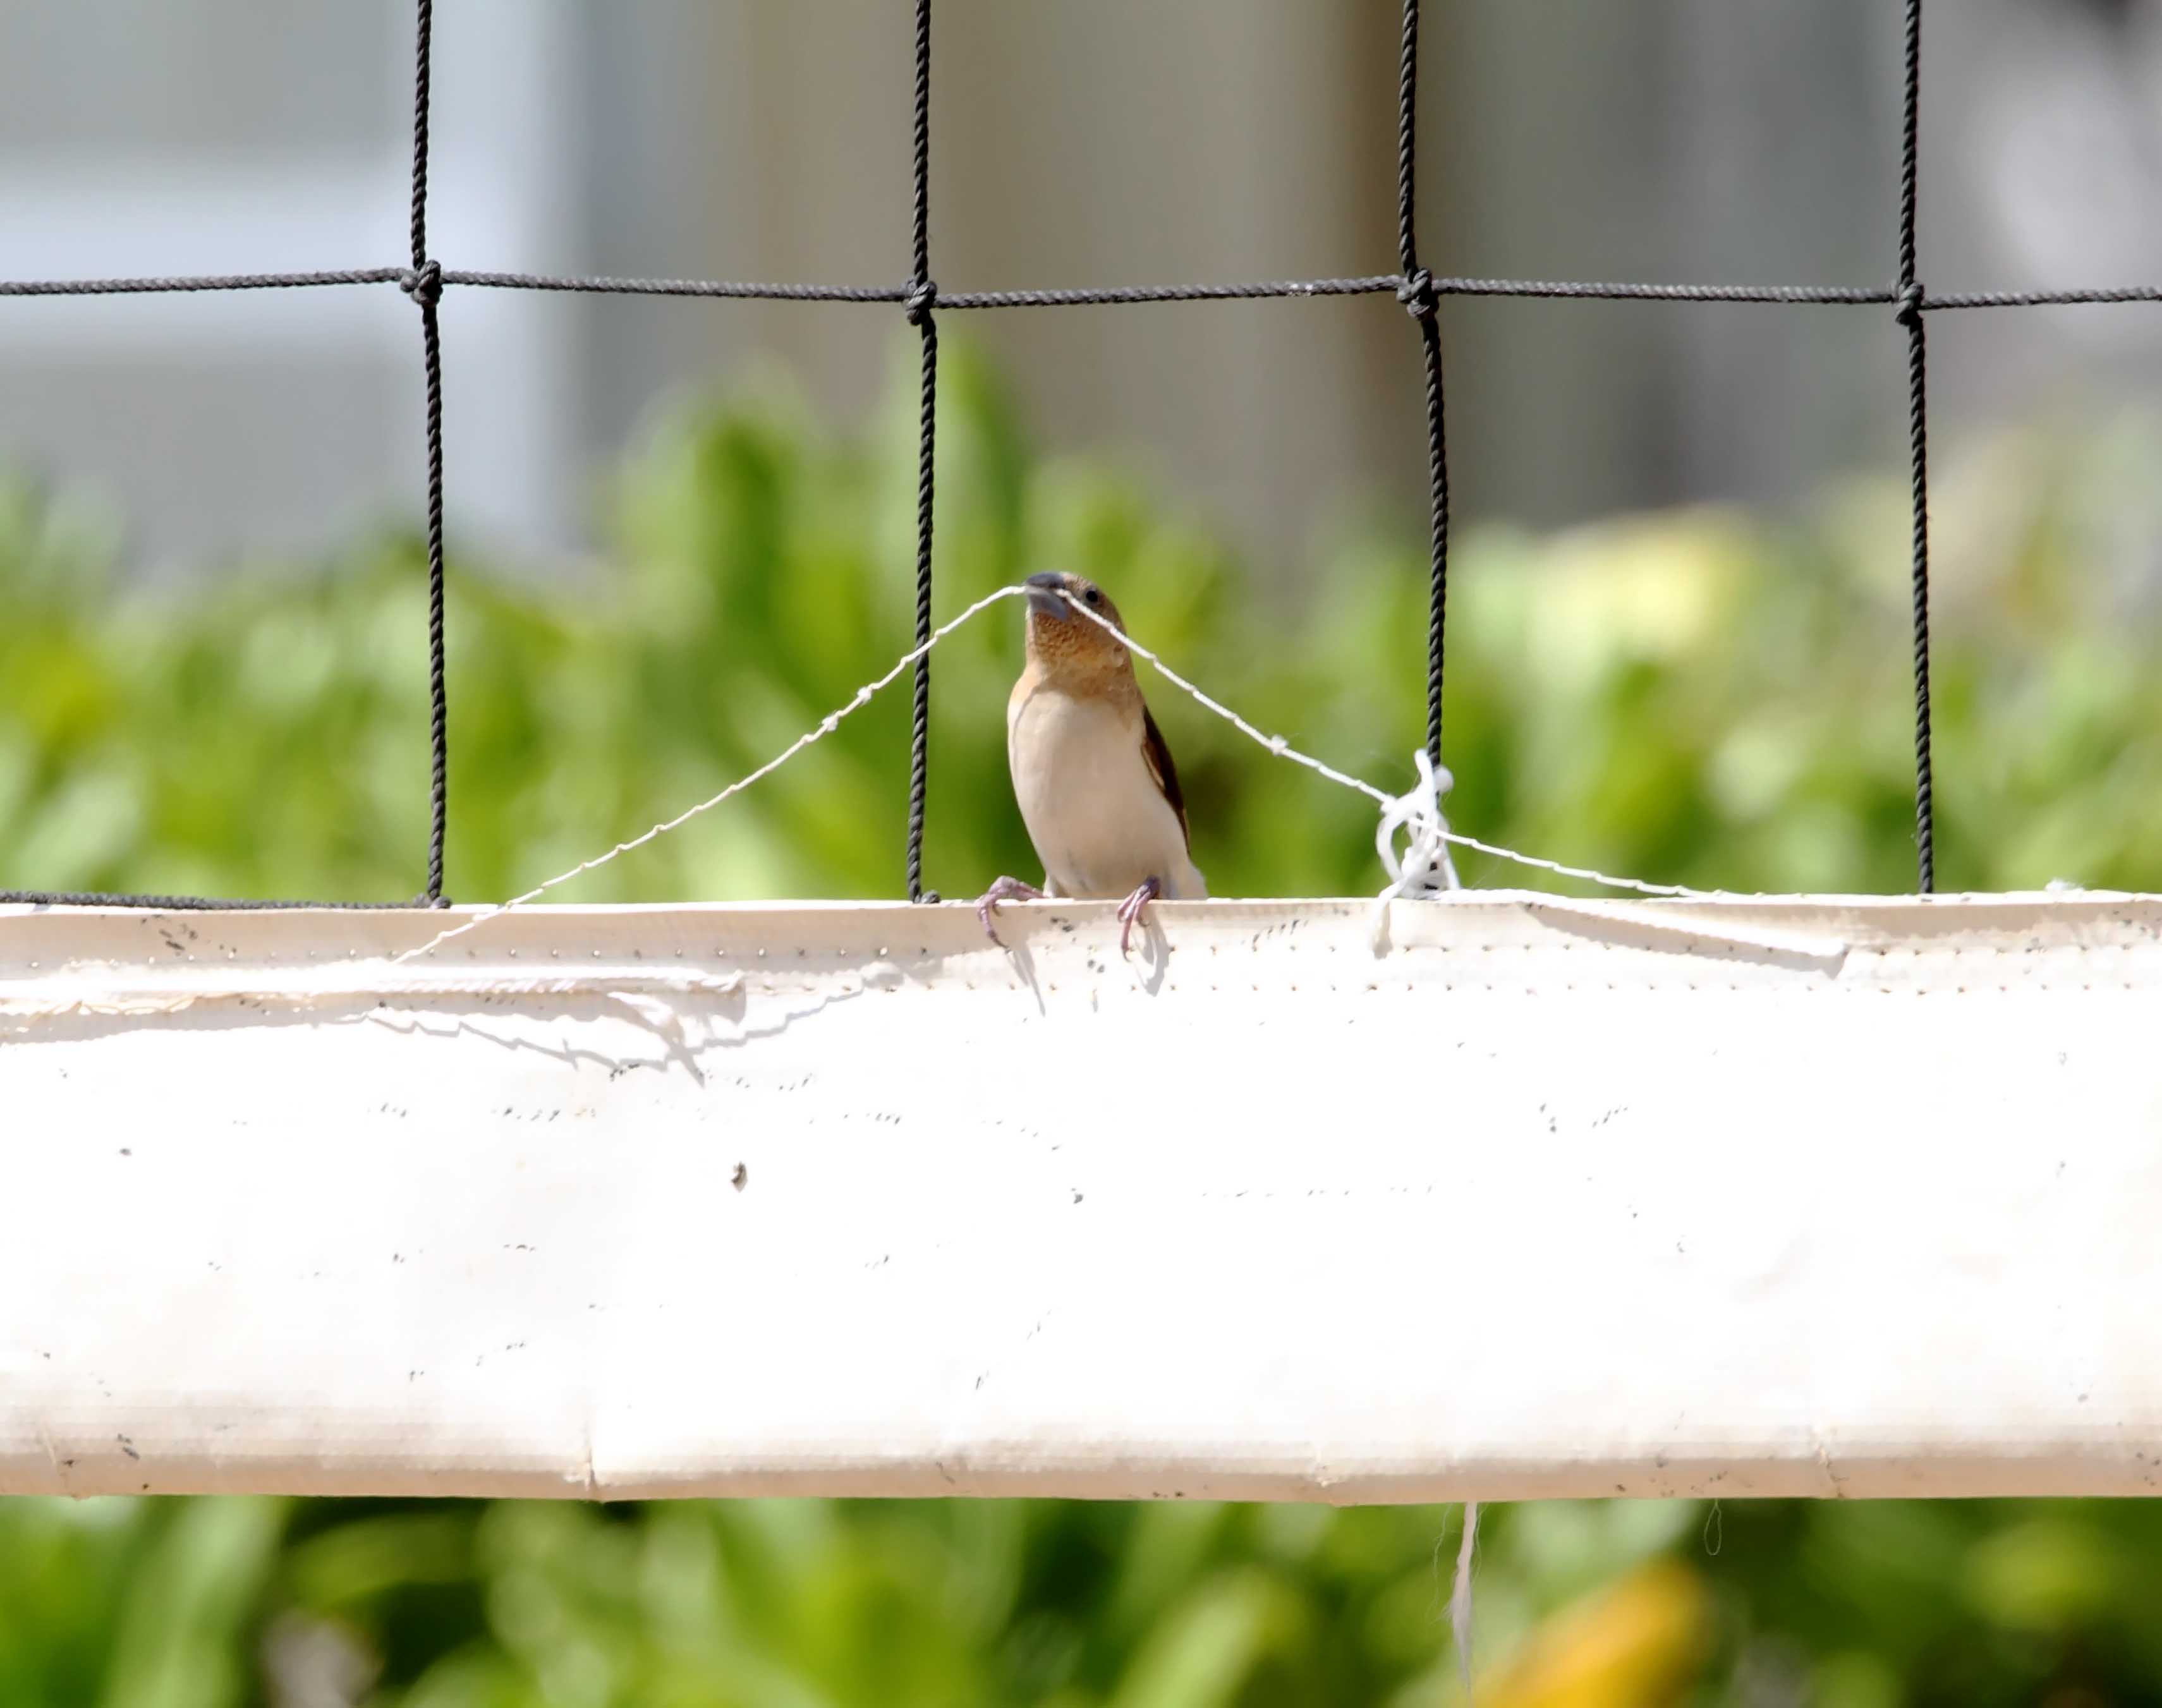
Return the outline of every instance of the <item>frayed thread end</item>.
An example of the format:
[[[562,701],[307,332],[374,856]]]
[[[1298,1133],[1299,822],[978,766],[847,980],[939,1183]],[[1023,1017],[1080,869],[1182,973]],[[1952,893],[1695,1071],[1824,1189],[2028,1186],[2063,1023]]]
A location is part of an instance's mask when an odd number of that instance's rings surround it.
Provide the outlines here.
[[[1473,1703],[1472,1662],[1472,1568],[1480,1503],[1469,1501],[1465,1505],[1462,1530],[1449,1604],[1449,1615],[1460,1676],[1466,1708]]]
[[[1396,898],[1428,896],[1461,888],[1449,852],[1450,833],[1441,806],[1442,797],[1454,785],[1448,769],[1436,766],[1423,748],[1413,754],[1418,779],[1412,789],[1383,804],[1376,840],[1377,854],[1391,880],[1376,899],[1371,929],[1376,954],[1386,950],[1389,903]],[[1396,848],[1398,830],[1408,829],[1410,839],[1400,858]]]

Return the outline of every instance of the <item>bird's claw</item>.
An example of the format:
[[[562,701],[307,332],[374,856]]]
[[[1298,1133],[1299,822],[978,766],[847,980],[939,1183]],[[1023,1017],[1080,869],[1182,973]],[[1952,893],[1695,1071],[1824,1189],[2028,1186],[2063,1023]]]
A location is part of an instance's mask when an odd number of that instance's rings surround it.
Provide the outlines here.
[[[1042,891],[1008,875],[1000,875],[975,902],[975,911],[986,934],[993,943],[1002,948],[1005,947],[995,931],[992,917],[1001,901],[1042,899]]]
[[[1117,916],[1121,924],[1120,947],[1122,959],[1129,954],[1131,932],[1147,902],[1162,895],[1162,883],[1153,876],[1146,880],[1120,905]]]

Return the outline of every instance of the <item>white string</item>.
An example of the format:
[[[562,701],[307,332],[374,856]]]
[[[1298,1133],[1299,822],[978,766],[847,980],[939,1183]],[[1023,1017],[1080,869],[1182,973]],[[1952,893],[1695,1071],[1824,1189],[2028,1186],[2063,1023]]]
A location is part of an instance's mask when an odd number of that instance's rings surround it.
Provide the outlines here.
[[[1460,1675],[1467,1708],[1470,1708],[1473,1698],[1472,1672],[1472,1566],[1480,1512],[1480,1502],[1468,1501],[1465,1505],[1462,1532],[1450,1601],[1450,1617]]]
[[[1151,662],[1159,672],[1198,702],[1277,756],[1292,760],[1345,786],[1363,793],[1387,812],[1397,806],[1399,799],[1361,780],[1345,774],[1291,747],[1284,737],[1266,735],[1232,710],[1219,703],[1109,621],[1062,591],[1060,594],[1073,609],[1115,635],[1128,650]],[[1713,899],[1726,894],[1612,875],[1522,854],[1444,828],[1440,833],[1446,842],[1529,867],[1613,888],[1663,896]]]
[[[1448,842],[1531,868],[1610,887],[1668,898],[1720,899],[1730,896],[1732,891],[1701,890],[1678,885],[1668,885],[1600,872],[1522,854],[1453,831],[1445,833]]]
[[[550,891],[677,828],[762,780],[812,744],[833,732],[843,718],[858,710],[952,633],[990,607],[1003,599],[1026,594],[1027,588],[1016,584],[995,590],[935,630],[924,643],[901,656],[883,676],[859,688],[847,703],[830,714],[766,763],[698,804],[595,857],[540,884],[530,890],[436,936],[427,943],[394,958],[394,964],[410,961],[510,910],[529,903]]]
[[[1416,755],[1420,781],[1402,797],[1392,797],[1380,788],[1294,749],[1282,735],[1268,735],[1168,666],[1161,657],[1062,590],[1060,595],[1075,612],[1097,624],[1193,698],[1278,758],[1289,760],[1373,801],[1384,812],[1377,847],[1393,881],[1382,897],[1459,887],[1444,845],[1454,844],[1532,868],[1606,886],[1663,896],[1707,898],[1721,894],[1616,876],[1520,854],[1448,829],[1440,812],[1439,796],[1449,785],[1446,770],[1434,774],[1423,750]],[[683,825],[758,782],[836,728],[951,634],[996,603],[1031,592],[1025,585],[998,588],[935,630],[925,643],[901,656],[892,666],[770,760],[704,801],[630,838],[392,958],[394,964],[412,961],[488,922]],[[1402,862],[1394,855],[1393,830],[1406,824],[1413,828],[1412,842]],[[1428,880],[1437,873],[1447,874],[1439,887]]]
[[[1220,703],[1104,618],[1062,590],[1058,593],[1072,609],[1114,635],[1129,650],[1151,662],[1160,673],[1196,700],[1277,756],[1294,761],[1346,787],[1364,794],[1386,810],[1393,804],[1393,798],[1375,786],[1337,770],[1290,746],[1285,737],[1267,735],[1231,709]]]

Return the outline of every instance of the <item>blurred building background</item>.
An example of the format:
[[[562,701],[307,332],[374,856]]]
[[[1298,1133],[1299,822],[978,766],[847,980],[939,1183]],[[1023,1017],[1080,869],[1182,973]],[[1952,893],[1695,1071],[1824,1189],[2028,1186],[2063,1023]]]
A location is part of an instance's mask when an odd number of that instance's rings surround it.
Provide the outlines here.
[[[1893,274],[1901,17],[1894,0],[1459,0],[1429,7],[1423,86],[1422,248],[1436,272],[1576,278],[1877,283]],[[911,9],[897,0],[457,0],[439,8],[432,248],[450,266],[889,283],[906,274]],[[1395,0],[939,0],[932,273],[947,289],[1360,274],[1393,269]],[[17,0],[0,56],[0,275],[19,278],[391,264],[405,256],[412,8],[402,0],[303,0],[267,16],[256,0]],[[415,316],[394,288],[0,303],[0,458],[112,499],[146,565],[311,550],[417,506],[420,402]],[[1445,308],[1453,462],[1463,513],[1552,524],[1616,509],[1710,496],[1777,503],[1904,448],[1904,342],[1887,311],[1451,300]],[[1423,495],[1415,337],[1393,301],[1380,300],[989,313],[947,321],[997,352],[1047,442],[1112,449],[1215,514],[1283,573],[1343,503],[1378,497],[1409,514]],[[1922,276],[1941,289],[2124,283],[2162,278],[2162,0],[1963,0],[1930,8],[1926,52]],[[776,356],[838,417],[863,410],[885,379],[900,318],[892,309],[531,297],[463,290],[444,309],[453,530],[469,544],[542,559],[580,549],[597,473],[667,399]],[[1931,325],[1938,433],[2071,395],[2151,390],[2162,373],[2162,310],[1940,316]]]

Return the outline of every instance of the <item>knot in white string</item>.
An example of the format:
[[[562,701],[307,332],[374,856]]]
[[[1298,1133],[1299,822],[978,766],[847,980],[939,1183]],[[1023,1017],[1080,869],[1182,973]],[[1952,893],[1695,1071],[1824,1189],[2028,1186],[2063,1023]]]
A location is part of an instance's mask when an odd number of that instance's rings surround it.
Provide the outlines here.
[[[1376,833],[1376,851],[1392,880],[1378,899],[1418,896],[1461,887],[1449,853],[1450,833],[1441,807],[1441,797],[1453,786],[1453,776],[1446,768],[1435,768],[1424,749],[1413,755],[1418,776],[1414,787],[1384,805]],[[1395,850],[1396,833],[1402,828],[1410,830],[1410,840],[1401,859]]]
[[[1413,755],[1418,778],[1413,788],[1383,805],[1376,838],[1377,854],[1392,881],[1377,896],[1372,927],[1378,948],[1385,932],[1388,903],[1397,897],[1416,898],[1456,890],[1461,887],[1449,854],[1450,834],[1440,799],[1453,786],[1453,776],[1445,767],[1436,767],[1423,748]],[[1396,847],[1398,830],[1408,831],[1408,840],[1401,858]]]

